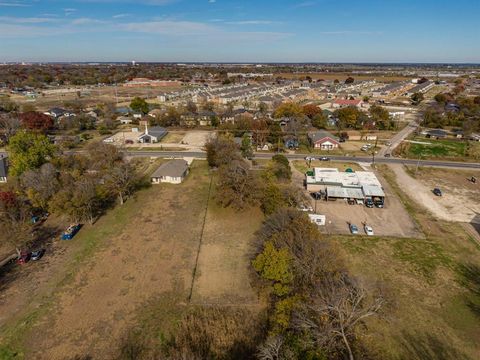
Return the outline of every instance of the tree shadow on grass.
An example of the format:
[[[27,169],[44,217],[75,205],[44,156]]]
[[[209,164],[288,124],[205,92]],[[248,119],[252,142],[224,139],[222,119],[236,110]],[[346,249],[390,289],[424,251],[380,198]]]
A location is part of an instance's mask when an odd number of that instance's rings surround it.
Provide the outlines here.
[[[470,360],[467,356],[455,348],[451,346],[451,343],[432,334],[422,333],[424,334],[412,333],[404,333],[402,341],[403,349],[403,354],[402,359],[417,360]]]

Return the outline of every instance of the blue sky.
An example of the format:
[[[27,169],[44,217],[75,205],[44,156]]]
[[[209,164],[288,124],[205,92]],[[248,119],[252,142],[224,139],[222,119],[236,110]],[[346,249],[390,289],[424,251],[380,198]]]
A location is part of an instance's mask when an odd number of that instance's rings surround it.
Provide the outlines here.
[[[304,0],[118,0],[76,0],[72,1],[50,0],[0,0],[0,61],[172,61],[277,62],[480,62],[480,0]]]

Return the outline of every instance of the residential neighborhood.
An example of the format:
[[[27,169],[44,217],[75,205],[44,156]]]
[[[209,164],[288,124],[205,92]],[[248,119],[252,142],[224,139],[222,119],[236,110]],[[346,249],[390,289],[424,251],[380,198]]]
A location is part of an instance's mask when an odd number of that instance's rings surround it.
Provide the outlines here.
[[[124,1],[0,0],[0,360],[476,360],[480,358],[480,87],[479,3],[470,0],[446,1],[270,1],[172,0]]]

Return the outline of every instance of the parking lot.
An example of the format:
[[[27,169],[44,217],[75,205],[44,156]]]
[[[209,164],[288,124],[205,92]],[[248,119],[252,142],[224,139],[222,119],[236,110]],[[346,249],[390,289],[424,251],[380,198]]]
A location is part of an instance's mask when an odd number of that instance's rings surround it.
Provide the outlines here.
[[[349,205],[346,200],[341,199],[333,201],[318,200],[316,206],[316,213],[326,215],[326,225],[319,228],[324,232],[332,234],[350,234],[349,225],[351,223],[355,224],[359,230],[359,235],[365,235],[363,224],[367,224],[373,228],[374,236],[390,236],[395,237],[418,238],[423,237],[422,233],[418,230],[414,222],[399,200],[393,192],[386,181],[377,175],[382,184],[386,195],[384,208],[368,208],[364,205]],[[315,200],[311,197],[312,206],[315,210]]]

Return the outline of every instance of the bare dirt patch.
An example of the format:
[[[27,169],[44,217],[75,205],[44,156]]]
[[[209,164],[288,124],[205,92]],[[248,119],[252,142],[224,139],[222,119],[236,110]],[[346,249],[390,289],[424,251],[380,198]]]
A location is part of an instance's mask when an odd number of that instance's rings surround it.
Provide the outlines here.
[[[188,180],[180,186],[167,185],[156,186],[138,195],[136,207],[127,219],[127,223],[119,233],[104,240],[102,248],[78,271],[73,280],[58,296],[54,309],[41,319],[40,323],[34,328],[27,342],[27,348],[40,350],[31,354],[32,358],[43,359],[60,359],[77,354],[93,354],[100,358],[107,355],[111,346],[132,321],[138,308],[151,299],[166,293],[180,293],[185,298],[190,282],[203,217],[202,206],[205,207],[207,178],[204,164],[200,168],[194,169]],[[102,225],[99,221],[96,231],[102,231]]]
[[[480,184],[473,184],[466,179],[476,173],[478,178],[480,171],[468,171],[424,168],[426,169],[419,169],[415,178],[409,175],[406,170],[402,165],[390,165],[395,174],[399,184],[408,196],[431,212],[437,218],[447,221],[472,222],[480,212]],[[436,187],[442,188],[443,197],[436,197],[431,190]],[[416,169],[411,169],[413,175]]]
[[[264,217],[259,209],[252,209],[242,213],[238,213],[230,209],[219,208],[215,203],[211,203],[206,219],[204,237],[198,263],[198,270],[194,285],[192,303],[205,304],[227,305],[238,304],[253,305],[258,303],[257,295],[251,286],[249,277],[250,257],[252,250],[252,243],[255,231],[259,229]]]

